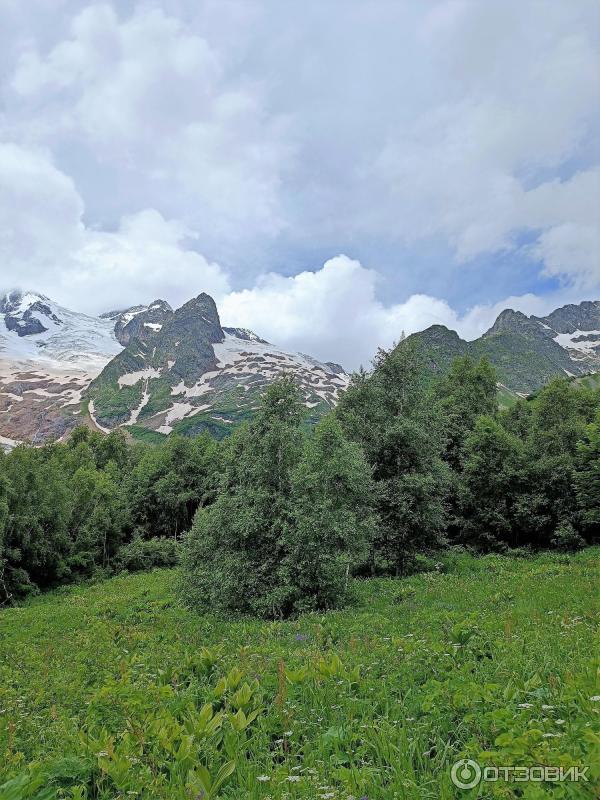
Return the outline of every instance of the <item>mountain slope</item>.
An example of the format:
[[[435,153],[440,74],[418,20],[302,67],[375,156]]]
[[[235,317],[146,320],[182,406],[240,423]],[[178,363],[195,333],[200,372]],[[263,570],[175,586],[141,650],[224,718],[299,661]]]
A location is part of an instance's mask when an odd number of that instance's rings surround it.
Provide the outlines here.
[[[348,378],[339,365],[322,363],[307,356],[287,353],[243,328],[222,328],[215,302],[207,294],[201,294],[168,316],[158,330],[143,341],[134,338],[125,349],[109,363],[89,387],[90,413],[99,428],[110,429],[119,425],[134,426],[133,433],[142,434],[141,428],[161,434],[175,431],[190,433],[208,430],[215,435],[223,435],[234,425],[252,414],[266,385],[285,373],[293,374],[312,415],[317,417],[335,404],[339,391],[347,385]]]
[[[252,414],[264,387],[285,372],[295,375],[314,420],[336,403],[338,392],[347,385],[348,377],[340,366],[281,350],[247,329],[222,327],[214,300],[204,293],[174,311],[163,299],[96,317],[73,312],[34,292],[11,292],[0,300],[0,446],[11,446],[24,439],[37,443],[60,438],[79,422],[108,431],[122,424],[135,434],[151,438],[177,430],[187,434],[206,429],[221,437],[236,423]]]
[[[491,328],[479,338],[469,342],[461,339],[457,333],[441,325],[435,325],[420,333],[411,335],[406,341],[417,341],[422,345],[431,372],[443,374],[457,355],[469,355],[476,359],[487,357],[496,369],[500,385],[516,394],[528,394],[557,376],[568,377],[600,371],[600,301],[587,301],[577,305],[566,305],[546,317],[530,316],[508,309],[501,313]]]
[[[11,446],[15,441],[28,440],[37,443],[50,439],[58,438],[75,425],[79,416],[83,392],[107,362],[123,349],[115,337],[113,322],[73,312],[34,292],[11,292],[0,300],[0,445]]]

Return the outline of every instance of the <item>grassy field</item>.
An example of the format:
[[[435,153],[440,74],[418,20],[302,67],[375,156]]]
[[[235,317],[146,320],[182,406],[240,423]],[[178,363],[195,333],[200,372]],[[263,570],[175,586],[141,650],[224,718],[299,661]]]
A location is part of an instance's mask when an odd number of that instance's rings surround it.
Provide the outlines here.
[[[327,800],[464,797],[593,798],[598,795],[598,768],[587,783],[486,783],[465,792],[452,786],[449,768],[459,757],[470,757],[485,765],[591,765],[600,763],[597,609],[599,550],[589,550],[574,556],[543,555],[533,558],[449,556],[439,570],[404,579],[357,582],[357,605],[342,612],[306,616],[291,622],[226,621],[192,614],[178,606],[174,571],[128,576],[48,594],[23,607],[0,612],[0,785],[0,800],[71,798],[132,798],[181,800],[307,798]]]

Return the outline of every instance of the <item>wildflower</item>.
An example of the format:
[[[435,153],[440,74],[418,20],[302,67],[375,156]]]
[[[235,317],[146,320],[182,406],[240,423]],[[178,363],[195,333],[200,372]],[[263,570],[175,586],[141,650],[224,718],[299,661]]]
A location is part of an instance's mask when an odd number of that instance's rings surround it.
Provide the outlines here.
[[[517,705],[520,708],[530,708],[534,705],[531,703],[522,703]]]
[[[600,695],[595,695],[588,698],[593,702],[599,702],[600,700]]]
[[[295,636],[296,641],[306,641],[309,637],[306,635],[301,633],[297,633]]]
[[[558,719],[557,721],[556,719],[556,724],[561,725],[565,723],[565,720],[563,719]]]
[[[256,780],[260,782],[266,782],[271,780],[270,776],[262,775],[258,776],[257,776]]]
[[[291,775],[287,776],[287,781],[290,782],[299,782],[301,779],[301,777],[296,775]]]
[[[542,710],[553,710],[555,706],[549,705],[544,704],[541,706]]]

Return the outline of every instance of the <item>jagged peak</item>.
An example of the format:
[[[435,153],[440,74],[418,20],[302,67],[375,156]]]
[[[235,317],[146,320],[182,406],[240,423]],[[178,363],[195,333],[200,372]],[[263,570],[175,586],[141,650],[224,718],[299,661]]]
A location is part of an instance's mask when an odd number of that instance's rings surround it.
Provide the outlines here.
[[[17,313],[25,311],[37,302],[49,303],[52,302],[45,294],[31,290],[24,290],[15,288],[6,292],[0,299],[0,313]]]
[[[166,311],[172,312],[174,310],[167,301],[159,298],[154,300],[148,304],[141,304],[105,312],[99,315],[102,319],[114,319],[125,314],[134,312],[138,313],[159,308]]]

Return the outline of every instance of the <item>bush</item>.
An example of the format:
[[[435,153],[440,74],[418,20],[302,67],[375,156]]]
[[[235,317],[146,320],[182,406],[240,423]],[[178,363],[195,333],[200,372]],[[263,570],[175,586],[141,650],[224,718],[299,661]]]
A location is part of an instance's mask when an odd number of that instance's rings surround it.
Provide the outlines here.
[[[130,543],[122,547],[115,559],[115,567],[117,571],[127,570],[132,572],[149,569],[153,567],[168,567],[175,566],[179,560],[180,545],[175,539],[160,537],[154,537],[146,540],[137,538]]]
[[[575,529],[570,522],[562,522],[556,529],[551,540],[552,545],[557,549],[566,552],[571,552],[579,550],[585,547],[586,542]]]

